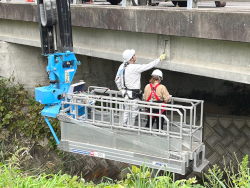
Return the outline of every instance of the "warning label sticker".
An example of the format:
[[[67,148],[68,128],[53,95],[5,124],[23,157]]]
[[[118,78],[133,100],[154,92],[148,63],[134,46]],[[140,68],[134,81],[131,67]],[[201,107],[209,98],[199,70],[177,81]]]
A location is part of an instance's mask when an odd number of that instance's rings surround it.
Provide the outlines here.
[[[92,151],[91,150],[90,155],[93,156],[100,157],[101,158],[105,158],[105,154],[103,153]]]
[[[153,161],[152,164],[156,166],[167,166],[167,165],[162,163],[156,162]]]
[[[77,149],[72,149],[72,152],[81,154],[95,156],[96,157],[105,158],[105,154],[103,153],[92,151],[88,152],[90,151],[86,151]]]
[[[69,69],[65,70],[65,72],[73,72],[75,70],[73,69]]]
[[[69,78],[69,72],[65,72],[65,83],[69,83],[70,79]]]
[[[72,149],[72,152],[77,153],[83,154],[86,155],[90,155],[90,152],[89,151],[85,151],[76,149]]]

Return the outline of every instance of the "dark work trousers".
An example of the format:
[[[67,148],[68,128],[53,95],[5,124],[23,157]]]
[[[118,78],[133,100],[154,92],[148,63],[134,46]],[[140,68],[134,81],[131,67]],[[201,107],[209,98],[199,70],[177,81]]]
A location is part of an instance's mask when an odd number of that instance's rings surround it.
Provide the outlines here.
[[[152,116],[152,128],[155,121],[156,121],[157,125],[157,129],[159,129],[159,117],[158,116],[154,116],[154,119]],[[147,119],[147,123],[145,127],[149,128],[150,121],[150,117],[148,114]],[[164,122],[165,119],[162,117],[161,118],[161,130],[163,130],[163,126]],[[153,113],[159,113],[159,109],[153,109],[153,111],[152,109]],[[166,115],[166,111],[165,110],[162,114]]]

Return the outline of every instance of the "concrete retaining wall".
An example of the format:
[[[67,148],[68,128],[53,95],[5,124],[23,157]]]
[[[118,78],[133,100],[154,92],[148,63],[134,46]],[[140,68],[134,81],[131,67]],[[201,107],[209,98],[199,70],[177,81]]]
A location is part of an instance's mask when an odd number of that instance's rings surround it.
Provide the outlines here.
[[[206,157],[210,162],[210,166],[216,164],[223,168],[224,164],[228,165],[231,160],[233,165],[237,168],[238,163],[235,157],[237,157],[240,163],[245,155],[250,156],[250,117],[233,116],[213,115],[206,114],[204,120],[204,140],[206,147]]]

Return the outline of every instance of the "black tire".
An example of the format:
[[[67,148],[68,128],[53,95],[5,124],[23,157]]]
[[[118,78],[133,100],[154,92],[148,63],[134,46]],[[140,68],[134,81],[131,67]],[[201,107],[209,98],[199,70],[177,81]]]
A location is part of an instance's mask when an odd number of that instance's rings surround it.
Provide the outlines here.
[[[215,1],[216,8],[217,7],[225,7],[226,6],[226,2],[224,1]]]
[[[82,4],[88,2],[90,2],[90,0],[82,0]]]
[[[123,0],[106,0],[112,5],[117,5]]]
[[[138,6],[138,4],[133,0],[132,1],[133,6]],[[137,0],[137,2],[138,2],[138,1]]]
[[[153,1],[149,0],[149,5],[154,6],[158,6],[160,4],[158,3],[153,3],[151,2]]]
[[[181,7],[187,7],[187,1],[172,1],[172,3],[176,6],[178,2],[178,6]]]

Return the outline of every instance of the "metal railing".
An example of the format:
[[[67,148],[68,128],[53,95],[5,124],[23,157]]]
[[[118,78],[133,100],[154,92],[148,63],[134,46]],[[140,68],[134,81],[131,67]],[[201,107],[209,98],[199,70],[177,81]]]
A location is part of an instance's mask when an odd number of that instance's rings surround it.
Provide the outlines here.
[[[187,9],[190,10],[194,8],[198,8],[198,2],[208,1],[212,1],[210,0],[177,0],[180,1],[187,1]],[[249,2],[249,0],[223,0],[221,1],[230,2]]]
[[[27,1],[29,0],[0,0],[0,2],[11,2],[9,1],[14,2],[26,2],[33,3],[31,2],[37,3],[37,0]]]
[[[146,134],[156,135],[168,139],[170,144],[171,139],[180,141],[179,145],[175,147],[177,151],[182,151],[183,149],[182,145],[184,145],[188,151],[192,151],[194,144],[199,145],[202,141],[202,131],[203,105],[203,101],[199,100],[179,98],[175,97],[171,97],[171,104],[166,104],[154,103],[143,101],[137,101],[121,98],[121,92],[117,91],[109,90],[105,96],[100,96],[106,89],[106,88],[94,86],[90,86],[87,94],[70,94],[73,98],[69,101],[62,102],[62,109],[60,113],[69,113],[73,115],[76,120],[85,122],[95,126],[109,128],[111,131],[116,130],[124,130],[133,132],[139,135]],[[152,126],[152,116],[159,117],[159,125],[161,125],[161,118],[165,119],[164,127],[162,131],[161,126],[157,129]],[[135,112],[138,116],[136,125],[131,125],[131,114]],[[123,116],[124,112],[129,112],[128,121],[128,125],[123,125]],[[150,121],[149,128],[144,127],[147,115],[150,115]],[[84,108],[86,113],[82,115],[79,115],[79,107]],[[132,106],[137,106],[141,111],[132,111]],[[200,106],[200,115],[197,117],[197,107]],[[124,110],[123,105],[129,105],[129,110]],[[153,113],[153,109],[158,109],[160,114]],[[167,111],[166,115],[160,113],[163,109]],[[198,117],[200,122],[197,126],[197,119]],[[144,109],[149,109],[149,113]]]
[[[180,1],[187,1],[187,9],[191,9],[196,8],[198,7],[197,3],[200,2],[209,1],[213,1],[211,0],[177,0]],[[31,1],[27,0],[0,0],[0,2],[10,2],[8,1],[17,2],[30,2],[28,3],[32,2],[37,3],[37,0],[29,0]],[[249,0],[223,0],[221,1],[230,2],[249,2]],[[78,4],[82,1],[73,0],[70,2],[74,5]],[[126,1],[128,0],[122,0],[122,7],[126,7]],[[165,1],[169,1],[171,0],[167,0]],[[131,5],[133,4],[131,3],[130,3]],[[83,3],[80,3],[80,5],[81,4]],[[94,0],[93,1],[94,3]]]

